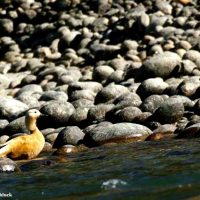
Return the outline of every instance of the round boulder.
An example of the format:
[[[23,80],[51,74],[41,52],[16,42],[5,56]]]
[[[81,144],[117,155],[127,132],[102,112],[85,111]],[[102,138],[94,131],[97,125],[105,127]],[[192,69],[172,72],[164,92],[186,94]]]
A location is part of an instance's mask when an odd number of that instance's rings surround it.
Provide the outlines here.
[[[7,97],[0,97],[0,117],[4,119],[6,118],[6,119],[10,120],[15,118],[27,110],[28,110],[28,106],[25,104],[15,99]]]
[[[170,123],[174,123],[181,119],[183,117],[184,111],[184,107],[183,103],[181,103],[175,99],[171,99],[173,98],[169,99],[168,99],[164,102],[161,105],[153,114],[153,118],[161,123],[165,124]]]
[[[8,158],[0,158],[0,172],[12,172],[19,171],[19,169],[16,163],[12,160]]]
[[[75,126],[71,126],[64,128],[58,135],[58,136],[55,141],[53,145],[53,148],[58,148],[62,146],[67,144],[76,145],[83,139],[85,135],[81,130],[79,127]]]
[[[145,140],[152,132],[150,129],[144,126],[139,124],[129,123],[115,123],[117,124],[112,124],[100,125],[94,126],[94,128],[89,129],[83,141],[83,143],[87,146],[96,146],[101,145],[106,143],[117,142],[123,142],[138,141]]]
[[[60,101],[54,100],[50,101],[49,101],[41,108],[41,112],[47,115],[47,125],[51,124],[51,125],[56,127],[64,125],[68,122],[68,120],[73,113],[74,113],[75,109],[73,105],[71,103],[67,102]]]
[[[144,74],[148,74],[149,77],[160,77],[165,78],[169,76],[175,69],[176,67],[180,65],[181,61],[181,59],[178,55],[178,54],[171,52],[167,51],[159,54],[157,54],[145,61],[143,67],[141,68],[143,73]]]

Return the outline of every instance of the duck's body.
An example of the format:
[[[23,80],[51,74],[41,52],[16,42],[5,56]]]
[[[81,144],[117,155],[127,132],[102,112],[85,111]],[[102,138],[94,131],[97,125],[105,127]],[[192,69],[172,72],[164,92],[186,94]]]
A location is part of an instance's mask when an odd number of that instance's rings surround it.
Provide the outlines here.
[[[0,157],[10,157],[13,159],[31,159],[37,157],[37,156],[42,150],[44,146],[45,142],[44,136],[43,135],[39,130],[36,125],[36,121],[40,114],[39,110],[33,109],[27,112],[25,120],[26,126],[28,130],[29,130],[31,134],[24,135],[14,138],[2,145],[2,147],[0,150]]]

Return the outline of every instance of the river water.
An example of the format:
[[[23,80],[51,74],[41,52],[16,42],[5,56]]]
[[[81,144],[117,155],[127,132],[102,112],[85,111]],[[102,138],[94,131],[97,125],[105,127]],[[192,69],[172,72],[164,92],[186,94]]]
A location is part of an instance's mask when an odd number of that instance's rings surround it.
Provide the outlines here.
[[[194,140],[177,140],[153,142],[142,142],[126,144],[121,144],[117,146],[107,147],[101,147],[90,149],[87,151],[69,155],[67,158],[61,158],[59,163],[54,162],[55,156],[47,159],[53,160],[42,164],[35,163],[22,165],[23,172],[11,173],[4,173],[0,174],[0,193],[8,193],[12,195],[12,199],[38,200],[43,199],[61,200],[68,199],[114,199],[165,200],[173,200],[184,199],[193,200],[200,199],[200,140],[196,139]]]

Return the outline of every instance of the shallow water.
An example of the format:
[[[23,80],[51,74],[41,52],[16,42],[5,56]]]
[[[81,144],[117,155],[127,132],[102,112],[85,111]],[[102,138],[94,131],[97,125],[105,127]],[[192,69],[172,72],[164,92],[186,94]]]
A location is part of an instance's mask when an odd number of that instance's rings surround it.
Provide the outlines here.
[[[154,200],[159,199],[165,200],[189,199],[200,199],[200,172],[200,140],[195,140],[179,140],[152,142],[143,142],[128,144],[123,144],[112,147],[107,147],[93,148],[88,151],[70,155],[67,160],[57,164],[54,163],[48,166],[34,166],[33,164],[31,169],[24,167],[24,172],[5,174],[0,174],[0,193],[11,193],[14,199],[24,199],[28,200],[43,199],[56,199],[58,200],[71,199],[142,199]]]

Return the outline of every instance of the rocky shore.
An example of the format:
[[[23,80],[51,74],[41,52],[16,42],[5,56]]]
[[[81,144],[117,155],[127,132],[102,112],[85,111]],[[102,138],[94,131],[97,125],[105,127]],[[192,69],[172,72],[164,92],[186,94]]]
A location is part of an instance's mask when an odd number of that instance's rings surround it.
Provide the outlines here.
[[[24,122],[24,113],[31,108],[38,108],[44,115],[38,120],[38,126],[44,135],[46,140],[44,151],[57,150],[56,155],[78,151],[86,148],[113,143],[136,141],[184,138],[200,137],[200,5],[198,0],[187,1],[159,0],[81,0],[37,0],[1,0],[0,5],[0,145],[19,133],[27,132]]]

